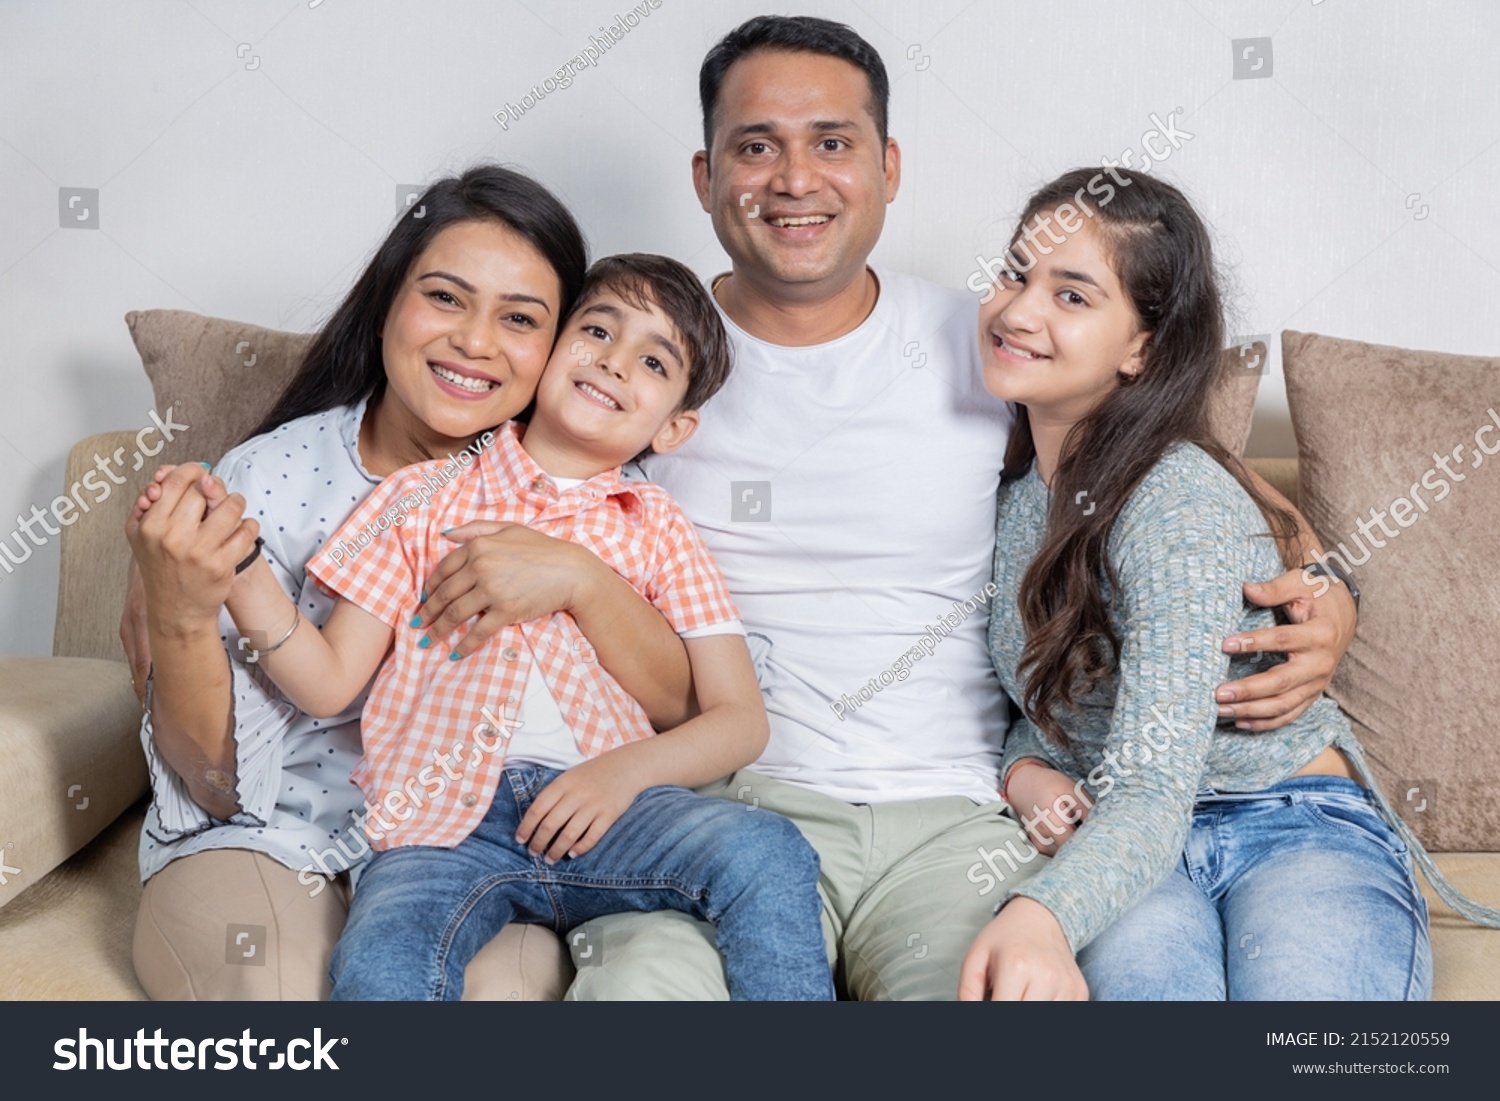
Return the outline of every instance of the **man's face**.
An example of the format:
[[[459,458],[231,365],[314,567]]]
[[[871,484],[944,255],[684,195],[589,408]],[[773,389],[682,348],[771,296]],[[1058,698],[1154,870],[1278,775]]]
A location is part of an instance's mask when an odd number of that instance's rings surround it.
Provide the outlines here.
[[[806,52],[758,51],[734,63],[725,75],[716,111],[712,151],[693,157],[695,185],[703,208],[711,214],[716,234],[733,261],[734,273],[771,299],[814,300],[839,292],[861,278],[883,226],[885,207],[895,196],[899,183],[899,151],[892,139],[882,143],[869,110],[870,86],[861,69],[840,59]]]

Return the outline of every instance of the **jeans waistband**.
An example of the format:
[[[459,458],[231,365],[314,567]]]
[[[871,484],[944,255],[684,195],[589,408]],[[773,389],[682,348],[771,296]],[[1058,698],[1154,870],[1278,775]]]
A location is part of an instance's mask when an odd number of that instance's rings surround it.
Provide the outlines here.
[[[1289,778],[1267,788],[1252,792],[1223,792],[1211,787],[1200,789],[1195,798],[1195,809],[1234,803],[1269,801],[1291,804],[1306,799],[1354,800],[1363,805],[1379,807],[1377,799],[1369,789],[1357,782],[1346,777],[1327,775],[1310,775]]]

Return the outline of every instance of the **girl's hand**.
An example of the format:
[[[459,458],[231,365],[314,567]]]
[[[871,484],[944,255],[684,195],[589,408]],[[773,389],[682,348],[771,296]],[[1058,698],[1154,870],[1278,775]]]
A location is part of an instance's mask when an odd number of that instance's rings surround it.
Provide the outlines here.
[[[518,524],[476,520],[444,533],[458,547],[441,561],[427,580],[426,599],[418,610],[419,624],[434,641],[443,639],[472,617],[479,617],[453,649],[462,657],[468,656],[503,627],[540,618],[572,608],[590,568],[608,568],[587,549],[567,541],[555,539]]]
[[[223,484],[195,464],[168,469],[148,486],[125,528],[145,591],[149,615],[170,616],[178,622],[215,620],[235,578],[235,566],[251,552],[259,529],[256,521],[242,519],[246,501],[239,494],[226,494]]]
[[[1031,899],[1021,896],[1012,899],[976,938],[961,966],[958,1000],[1088,1000],[1087,985],[1074,960],[1065,935],[1049,909]]]
[[[579,857],[591,850],[644,789],[629,770],[622,767],[624,759],[611,761],[613,754],[607,753],[570,768],[545,787],[537,796],[518,826],[516,841],[527,846],[533,856],[545,856],[546,863],[553,864],[565,857]]]
[[[1044,763],[1028,764],[1029,758],[1013,767],[1008,776],[1006,792],[1013,808],[1020,817],[1034,846],[1045,855],[1052,856],[1067,841],[1086,818],[1092,806],[1082,788],[1074,779]]]

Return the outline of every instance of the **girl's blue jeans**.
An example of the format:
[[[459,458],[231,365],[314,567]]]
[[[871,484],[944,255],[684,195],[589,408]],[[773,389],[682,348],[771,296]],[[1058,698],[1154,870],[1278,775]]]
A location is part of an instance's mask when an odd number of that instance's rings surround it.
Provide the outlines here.
[[[458,1000],[466,964],[508,921],[544,924],[561,933],[601,915],[625,911],[678,910],[714,924],[732,997],[744,1000],[831,1000],[834,992],[822,930],[818,856],[790,820],[757,806],[701,796],[681,787],[654,787],[643,792],[590,852],[549,866],[514,840],[517,827],[536,795],[561,773],[530,766],[504,770],[493,803],[478,829],[454,848],[402,847],[375,853],[361,876],[331,966],[335,1000]],[[609,944],[577,945],[581,965],[609,967]]]
[[[1432,971],[1427,912],[1405,843],[1382,817],[1370,792],[1342,776],[1294,777],[1261,792],[1246,794],[1199,793],[1183,857],[1169,878],[1078,954],[1077,961],[1095,1000],[1424,1000],[1430,997]]]

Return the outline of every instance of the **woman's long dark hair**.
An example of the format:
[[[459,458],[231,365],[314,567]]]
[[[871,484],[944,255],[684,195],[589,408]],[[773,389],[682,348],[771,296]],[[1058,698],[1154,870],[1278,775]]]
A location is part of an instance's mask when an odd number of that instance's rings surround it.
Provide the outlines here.
[[[494,164],[481,164],[432,184],[396,223],[340,305],[310,345],[296,373],[265,419],[249,435],[254,437],[297,418],[370,398],[373,404],[383,394],[386,380],[379,332],[411,266],[440,230],[470,220],[501,223],[523,237],[546,259],[558,277],[561,289],[558,325],[568,315],[582,285],[587,265],[587,250],[580,230],[566,207],[545,187],[524,175]]]
[[[1073,169],[1037,191],[1029,201],[1018,226],[1067,202],[1076,208],[1088,195],[1109,197],[1087,204],[1122,285],[1148,337],[1140,373],[1126,379],[1068,433],[1052,483],[1045,539],[1022,579],[1018,600],[1027,639],[1018,671],[1025,684],[1022,705],[1027,715],[1049,738],[1066,740],[1058,711],[1077,708],[1081,696],[1117,667],[1121,643],[1111,624],[1102,582],[1118,592],[1117,578],[1108,555],[1108,537],[1124,505],[1170,445],[1183,440],[1198,445],[1229,471],[1257,504],[1284,554],[1298,526],[1294,515],[1270,502],[1250,481],[1240,461],[1209,435],[1207,409],[1223,361],[1224,323],[1209,234],[1185,196],[1174,187],[1143,173],[1112,170],[1116,183],[1098,187],[1102,174],[1094,168]],[[1035,448],[1025,408],[1019,407],[1001,478],[1018,477],[1035,460]],[[1083,491],[1094,507],[1087,511],[1071,506]]]

